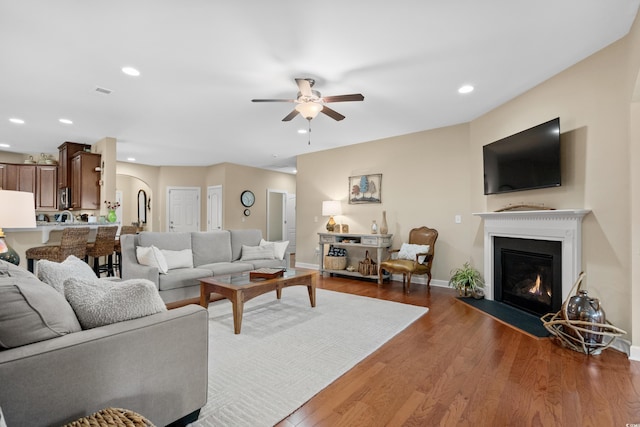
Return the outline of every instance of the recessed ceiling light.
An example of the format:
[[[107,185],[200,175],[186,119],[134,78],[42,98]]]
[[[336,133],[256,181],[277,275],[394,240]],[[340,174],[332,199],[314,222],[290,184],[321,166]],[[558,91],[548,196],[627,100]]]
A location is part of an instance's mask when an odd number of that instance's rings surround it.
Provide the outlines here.
[[[464,94],[472,92],[474,89],[474,87],[470,85],[462,85],[458,90],[459,93]]]
[[[73,124],[73,121],[69,120],[70,119],[60,118],[59,121],[61,123],[70,125]]]
[[[17,118],[10,118],[9,121],[16,124],[24,124],[25,122],[24,120]]]
[[[306,134],[307,132],[307,130],[305,129],[299,129],[297,132],[300,134]]]
[[[140,71],[132,67],[128,67],[128,66],[122,68],[122,72],[130,76],[136,76],[136,77],[140,75]]]
[[[127,161],[134,162],[136,161],[136,159],[132,157],[128,157],[127,160]]]
[[[4,143],[0,143],[0,147],[3,148],[10,148],[10,144]]]

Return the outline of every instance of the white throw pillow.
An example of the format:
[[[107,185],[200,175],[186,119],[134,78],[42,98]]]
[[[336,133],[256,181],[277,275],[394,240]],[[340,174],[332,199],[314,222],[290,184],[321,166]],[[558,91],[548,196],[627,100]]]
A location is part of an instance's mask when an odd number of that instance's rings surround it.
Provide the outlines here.
[[[254,246],[250,246],[242,245],[241,260],[242,261],[262,260],[267,259],[275,259],[273,245]]]
[[[46,283],[56,289],[60,294],[64,295],[64,282],[69,278],[74,277],[78,278],[97,279],[95,272],[87,263],[71,254],[70,256],[61,263],[45,260],[39,260],[37,263],[37,276],[42,282]]]
[[[398,259],[404,259],[411,260],[415,261],[417,254],[422,253],[428,253],[430,246],[428,245],[422,245],[403,243],[398,254]],[[427,256],[420,256],[418,262],[422,264]]]
[[[289,244],[289,241],[281,241],[269,242],[263,239],[261,239],[260,246],[265,246],[271,244],[275,245],[274,246],[274,255],[276,259],[283,260],[287,248]]]
[[[160,273],[166,274],[168,270],[168,266],[166,260],[161,251],[157,247],[153,246],[145,247],[138,246],[136,249],[136,255],[137,259],[140,264],[148,266],[157,267]]]
[[[162,254],[166,262],[168,270],[179,268],[193,268],[193,254],[191,249],[187,249],[176,251],[169,250],[165,250],[161,249],[160,251]]]
[[[66,298],[76,314],[79,322],[83,329],[89,329],[110,324],[142,317],[165,311],[166,307],[154,283],[145,279],[134,279],[118,282],[100,279],[91,279],[69,278],[64,285]]]

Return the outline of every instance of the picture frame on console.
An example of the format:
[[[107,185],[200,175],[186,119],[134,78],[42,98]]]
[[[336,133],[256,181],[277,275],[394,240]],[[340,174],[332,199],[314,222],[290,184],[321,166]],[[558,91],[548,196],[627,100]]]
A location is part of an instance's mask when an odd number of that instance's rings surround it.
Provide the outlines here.
[[[381,204],[381,190],[382,174],[370,174],[366,175],[351,176],[348,180],[349,186],[349,204]]]

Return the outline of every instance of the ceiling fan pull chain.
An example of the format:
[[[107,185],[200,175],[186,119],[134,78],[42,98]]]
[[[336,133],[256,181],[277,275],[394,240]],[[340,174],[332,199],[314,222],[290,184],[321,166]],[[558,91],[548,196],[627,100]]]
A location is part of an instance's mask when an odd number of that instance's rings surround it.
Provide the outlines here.
[[[311,128],[311,119],[308,119],[308,145],[310,145]]]

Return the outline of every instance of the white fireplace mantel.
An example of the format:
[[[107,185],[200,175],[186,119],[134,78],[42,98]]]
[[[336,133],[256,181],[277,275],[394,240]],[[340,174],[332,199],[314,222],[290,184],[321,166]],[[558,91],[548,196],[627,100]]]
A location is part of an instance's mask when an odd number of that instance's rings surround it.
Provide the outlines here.
[[[572,209],[568,210],[546,210],[473,213],[484,220],[484,256],[485,298],[493,300],[493,282],[494,254],[493,245],[494,237],[505,237],[554,241],[560,241],[562,245],[562,301],[566,299],[581,270],[581,258],[582,250],[581,227],[583,217],[592,211],[584,209]]]

